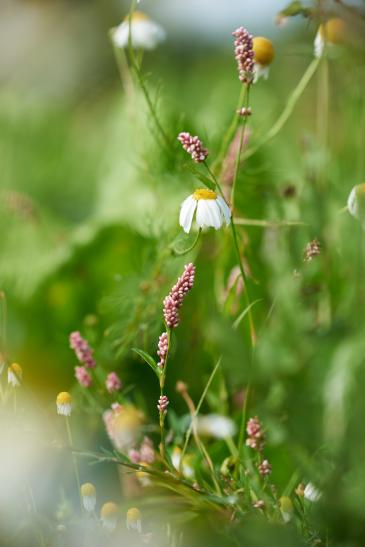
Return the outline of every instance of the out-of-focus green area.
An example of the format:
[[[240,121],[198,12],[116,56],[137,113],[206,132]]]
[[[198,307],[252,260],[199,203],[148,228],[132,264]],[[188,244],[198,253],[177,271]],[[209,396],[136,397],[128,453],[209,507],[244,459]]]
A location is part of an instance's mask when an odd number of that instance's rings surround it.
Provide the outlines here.
[[[81,330],[96,349],[96,359],[107,369],[115,369],[152,416],[158,394],[152,376],[129,350],[136,345],[154,354],[160,329],[161,302],[184,263],[184,259],[161,260],[165,249],[179,235],[178,218],[180,203],[196,184],[174,137],[183,129],[200,135],[213,160],[237,102],[239,87],[232,50],[195,43],[177,44],[171,39],[154,52],[145,54],[142,67],[162,122],[172,140],[171,154],[162,150],[141,93],[119,76],[106,31],[123,17],[122,6],[91,3],[86,22],[78,21],[80,4],[23,3],[40,13],[44,7],[44,38],[29,55],[14,56],[14,67],[9,60],[0,97],[0,288],[7,294],[7,352],[11,361],[22,363],[25,384],[46,404],[52,404],[56,393],[72,385],[75,360],[67,344],[70,331]],[[218,356],[223,353],[222,371],[208,398],[211,410],[238,414],[230,398],[250,380],[254,389],[252,405],[261,416],[268,431],[269,454],[275,482],[283,489],[297,468],[322,485],[326,502],[319,511],[319,528],[328,529],[341,547],[361,545],[365,525],[363,460],[365,455],[363,430],[364,400],[364,233],[359,223],[342,210],[352,187],[365,180],[365,77],[363,44],[359,38],[351,47],[335,53],[329,63],[329,105],[327,149],[318,142],[318,126],[323,120],[323,104],[318,98],[321,74],[315,75],[281,133],[244,164],[237,192],[237,216],[272,221],[301,221],[304,225],[293,227],[241,227],[252,301],[259,342],[253,358],[244,324],[235,332],[230,325],[242,307],[227,310],[222,303],[230,271],[235,265],[234,253],[227,250],[228,233],[206,233],[196,255],[196,285],[185,306],[169,370],[168,387],[175,413],[187,412],[174,387],[179,378],[187,382],[196,401]],[[251,143],[256,143],[274,123],[313,56],[314,28],[303,23],[295,32],[276,36],[274,61],[268,81],[260,81],[252,91]],[[303,263],[303,249],[314,238],[320,239],[323,254],[314,261]],[[28,22],[9,40],[9,52],[27,39]],[[260,542],[266,531],[253,527],[242,540]],[[289,532],[285,537],[279,529],[277,545],[297,545]],[[81,26],[79,39],[71,42],[73,24]],[[57,65],[68,74],[57,79]],[[38,26],[28,26],[37,35]]]

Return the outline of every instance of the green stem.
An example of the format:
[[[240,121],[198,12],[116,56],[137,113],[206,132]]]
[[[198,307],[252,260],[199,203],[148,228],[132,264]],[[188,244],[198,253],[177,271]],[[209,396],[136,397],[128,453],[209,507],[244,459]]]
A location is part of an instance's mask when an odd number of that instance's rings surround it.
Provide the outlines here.
[[[78,491],[79,501],[80,499],[81,512],[83,508],[81,496],[81,485],[79,475],[78,465],[76,456],[72,451],[72,457],[75,479]],[[68,416],[65,417],[66,422],[66,426],[68,441],[70,446],[71,452],[73,448],[73,442],[71,429],[69,420]]]
[[[7,306],[6,295],[4,291],[0,291],[1,313],[1,351],[4,355],[3,356],[5,360],[6,347],[7,345]]]
[[[194,249],[198,242],[201,234],[202,230],[200,227],[199,230],[194,241],[193,242],[188,248],[182,251],[178,251],[178,250],[171,246],[170,245],[171,253],[175,256],[182,256],[186,254],[187,254]]]
[[[166,325],[166,329],[168,340],[168,346],[164,366],[161,372],[160,381],[160,396],[162,397],[164,394],[164,389],[166,377],[167,367],[170,348],[171,340],[171,328]],[[160,435],[161,439],[160,444],[160,451],[161,457],[166,463],[165,435],[165,430],[164,426],[165,424],[165,420],[166,412],[160,411],[159,415]]]
[[[244,160],[250,157],[258,151],[261,147],[272,139],[277,135],[289,118],[293,111],[298,101],[307,87],[319,64],[320,59],[315,57],[309,65],[301,79],[289,98],[283,111],[277,120],[264,137],[254,146],[250,148],[243,154],[242,159]]]
[[[235,201],[235,193],[239,170],[240,166],[241,156],[246,127],[247,125],[248,116],[246,115],[243,122],[241,130],[240,137],[239,145],[236,157],[235,166],[234,176],[232,185],[231,198],[231,205],[232,211],[234,211]],[[243,86],[246,91],[245,96],[245,108],[248,109],[249,107],[249,98],[250,86]]]

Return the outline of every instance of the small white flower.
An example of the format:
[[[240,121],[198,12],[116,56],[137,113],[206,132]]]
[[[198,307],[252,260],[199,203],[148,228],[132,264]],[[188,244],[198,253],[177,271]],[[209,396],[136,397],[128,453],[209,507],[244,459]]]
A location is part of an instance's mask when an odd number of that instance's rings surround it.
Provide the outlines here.
[[[184,477],[189,478],[194,478],[194,470],[190,463],[190,456],[185,455],[183,459],[182,468],[181,470]],[[180,447],[175,447],[172,452],[171,456],[171,460],[174,467],[179,473],[180,470],[181,455],[182,451]]]
[[[133,531],[137,531],[140,535],[142,532],[142,517],[141,513],[139,509],[135,507],[132,508],[131,508],[127,511],[126,520],[126,525],[127,529]]]
[[[236,426],[234,422],[229,418],[225,416],[217,414],[209,414],[207,415],[198,417],[196,427],[199,435],[204,435],[213,437],[217,439],[225,439],[234,436],[236,432]]]
[[[81,487],[80,491],[83,505],[85,511],[89,512],[93,512],[95,508],[96,502],[96,490],[93,484],[91,483],[84,483]]]
[[[322,494],[312,483],[308,483],[305,488],[304,491],[304,497],[310,501],[313,502],[317,502],[321,498]]]
[[[110,533],[114,531],[117,525],[118,519],[118,508],[114,502],[107,502],[102,506],[100,514],[102,525],[106,530]]]
[[[8,368],[8,383],[14,387],[19,387],[21,383],[22,375],[22,369],[20,365],[16,363],[12,363]]]
[[[214,191],[207,189],[197,189],[194,193],[184,200],[181,206],[179,222],[185,232],[189,233],[191,228],[193,217],[196,210],[196,223],[199,228],[214,227],[216,230],[222,227],[223,224],[229,225],[231,217],[231,212],[225,200]]]
[[[352,216],[361,221],[365,221],[365,183],[357,185],[353,187],[348,198],[347,205],[348,210]]]
[[[71,415],[72,407],[72,400],[71,395],[67,392],[63,392],[59,393],[56,400],[57,412],[60,415],[66,416],[70,416]]]
[[[128,15],[120,25],[112,30],[112,37],[114,44],[118,47],[123,48],[128,47],[129,39],[129,29],[131,29],[131,40],[133,48],[138,48],[150,50],[154,49],[157,45],[165,39],[166,34],[163,28],[158,24],[153,21],[145,14],[139,11],[134,11],[130,20]]]

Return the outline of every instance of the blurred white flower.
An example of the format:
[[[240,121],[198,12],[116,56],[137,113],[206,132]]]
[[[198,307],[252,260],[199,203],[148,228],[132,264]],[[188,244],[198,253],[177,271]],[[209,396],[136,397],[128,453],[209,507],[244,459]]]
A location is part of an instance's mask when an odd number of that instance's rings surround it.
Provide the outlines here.
[[[254,77],[253,82],[255,83],[261,78],[267,79],[269,75],[269,67],[273,60],[274,56],[274,50],[272,42],[268,39],[263,37],[254,37],[253,40],[254,62]]]
[[[103,527],[109,532],[113,532],[116,527],[118,519],[118,508],[114,502],[106,502],[101,509],[100,516]]]
[[[217,439],[223,439],[234,436],[237,429],[235,423],[229,418],[225,416],[217,414],[210,414],[198,417],[196,425],[197,431],[199,435],[211,436]]]
[[[189,478],[194,478],[194,470],[191,464],[191,456],[185,455],[183,459],[182,468],[181,470],[184,477]],[[182,452],[181,448],[175,446],[171,455],[171,460],[174,467],[177,471],[180,471],[181,454]]]
[[[185,232],[189,233],[191,228],[193,217],[196,210],[196,223],[199,228],[214,227],[216,230],[222,227],[223,224],[229,225],[231,217],[231,211],[224,199],[215,192],[208,189],[197,189],[194,193],[184,200],[181,206],[179,222]]]
[[[314,55],[318,58],[322,56],[324,49],[325,42],[331,47],[331,46],[344,44],[346,42],[347,32],[347,28],[345,23],[343,19],[339,18],[331,18],[326,22],[320,25],[315,38],[314,43]]]
[[[84,509],[88,512],[93,512],[95,508],[96,502],[96,490],[93,484],[91,483],[85,483],[81,485],[80,491],[81,497]]]
[[[131,507],[133,508],[128,509],[126,516],[126,526],[128,530],[134,530],[141,534],[142,532],[142,517],[141,513],[139,509],[135,507]]]
[[[308,483],[305,488],[304,491],[304,497],[310,501],[313,502],[317,502],[321,498],[322,494],[312,483]]]
[[[361,221],[365,221],[365,183],[357,185],[353,187],[348,198],[347,205],[348,210],[352,216]]]
[[[69,416],[71,415],[72,407],[72,399],[71,395],[67,392],[60,392],[58,395],[56,400],[57,412],[60,415]]]
[[[282,496],[279,500],[279,505],[281,514],[283,519],[285,523],[288,523],[291,519],[293,515],[293,506],[292,502],[290,498],[286,496]]]
[[[129,29],[131,29],[131,40],[133,48],[138,48],[150,50],[154,49],[157,45],[165,39],[166,34],[163,28],[158,24],[153,21],[144,13],[136,10],[132,15],[130,21],[129,14],[120,25],[112,30],[112,37],[114,44],[118,47],[123,48],[128,47],[129,37]]]

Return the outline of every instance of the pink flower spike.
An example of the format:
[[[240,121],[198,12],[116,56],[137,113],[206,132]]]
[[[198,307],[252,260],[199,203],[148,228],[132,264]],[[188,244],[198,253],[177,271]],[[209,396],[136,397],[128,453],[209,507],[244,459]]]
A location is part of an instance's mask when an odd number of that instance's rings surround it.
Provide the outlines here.
[[[180,320],[178,310],[182,305],[186,294],[190,291],[193,286],[195,277],[195,268],[194,264],[190,263],[185,266],[183,274],[172,288],[168,296],[163,300],[163,312],[166,325],[171,328],[176,328],[178,325]]]
[[[168,336],[166,332],[165,332],[160,335],[158,345],[157,355],[159,356],[160,360],[157,366],[161,369],[164,367],[168,350]]]
[[[69,338],[70,344],[71,349],[73,349],[75,353],[77,358],[80,362],[83,365],[87,368],[96,368],[96,363],[93,357],[93,349],[89,345],[87,341],[81,337],[80,332],[76,331],[71,333]]]
[[[86,388],[87,388],[91,387],[92,383],[92,378],[90,374],[86,369],[84,366],[76,366],[75,369],[75,376],[80,385]]]
[[[110,372],[107,376],[105,383],[107,389],[109,393],[112,393],[120,390],[122,386],[122,382],[118,376],[115,372]]]
[[[157,407],[160,413],[167,413],[167,408],[169,404],[169,400],[167,396],[165,395],[160,396],[160,397],[158,401]]]
[[[253,39],[246,29],[242,27],[240,27],[231,34],[235,37],[234,45],[235,47],[235,57],[237,64],[240,81],[248,86],[252,83],[254,75],[254,62]]]
[[[177,138],[180,142],[187,153],[191,155],[192,160],[197,163],[204,162],[208,156],[208,150],[203,147],[203,143],[197,136],[193,136],[187,132],[181,132]]]

